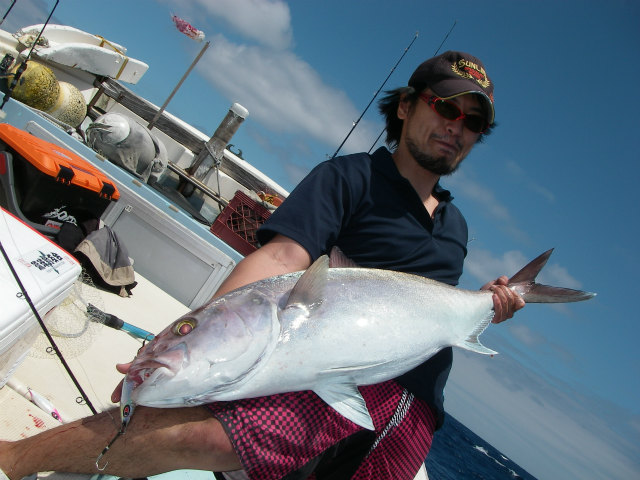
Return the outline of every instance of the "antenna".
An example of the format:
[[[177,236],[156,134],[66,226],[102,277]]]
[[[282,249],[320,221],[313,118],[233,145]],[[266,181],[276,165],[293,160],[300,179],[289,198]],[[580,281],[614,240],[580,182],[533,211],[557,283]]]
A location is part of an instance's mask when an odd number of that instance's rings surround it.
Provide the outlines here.
[[[358,119],[353,123],[352,127],[344,139],[331,158],[333,159],[338,153],[347,140],[358,124],[364,115],[384,86],[390,77],[406,54],[416,40],[418,36],[418,32],[416,32],[411,42],[405,49],[401,56],[380,86],[371,99],[368,104],[363,111]]]

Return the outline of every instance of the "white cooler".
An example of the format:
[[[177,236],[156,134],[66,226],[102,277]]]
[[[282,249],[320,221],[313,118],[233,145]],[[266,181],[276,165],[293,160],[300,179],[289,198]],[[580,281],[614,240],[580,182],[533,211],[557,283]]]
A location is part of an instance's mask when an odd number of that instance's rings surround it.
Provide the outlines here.
[[[81,267],[75,258],[50,240],[26,225],[8,212],[0,207],[0,241],[12,265],[36,309],[42,318],[65,299],[81,271]],[[0,387],[4,386],[11,375],[23,360],[40,331],[40,327],[14,276],[6,262],[4,256],[0,254]]]

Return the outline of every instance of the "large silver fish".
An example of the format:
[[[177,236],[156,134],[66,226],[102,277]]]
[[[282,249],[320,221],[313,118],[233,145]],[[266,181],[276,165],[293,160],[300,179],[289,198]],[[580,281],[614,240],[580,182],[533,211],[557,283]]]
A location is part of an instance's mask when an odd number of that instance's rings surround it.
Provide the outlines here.
[[[124,429],[136,404],[157,407],[174,407],[254,397],[293,391],[312,390],[341,414],[365,428],[373,429],[372,421],[357,386],[379,383],[399,376],[417,366],[446,346],[455,346],[484,354],[495,354],[477,340],[493,318],[492,292],[464,290],[418,276],[385,270],[362,268],[329,268],[329,259],[323,255],[306,271],[279,276],[253,283],[214,300],[172,323],[140,351],[125,378],[121,403]],[[571,302],[592,298],[592,293],[535,284],[534,279],[551,254],[550,249],[511,278],[509,285],[528,302]]]
[[[151,178],[155,181],[160,181],[166,173],[168,155],[164,143],[152,132],[132,118],[124,114],[109,112],[100,116],[85,129],[88,146],[107,158],[112,162],[139,176],[146,182]]]

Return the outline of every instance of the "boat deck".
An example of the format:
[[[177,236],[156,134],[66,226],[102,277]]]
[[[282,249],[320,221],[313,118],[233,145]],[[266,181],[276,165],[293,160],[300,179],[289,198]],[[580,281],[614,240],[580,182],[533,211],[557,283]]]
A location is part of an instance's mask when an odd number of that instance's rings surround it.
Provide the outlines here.
[[[60,340],[54,336],[68,363],[96,410],[103,411],[116,406],[109,400],[111,392],[122,376],[115,369],[115,363],[131,360],[141,345],[140,341],[123,332],[98,324],[92,324],[91,330],[76,340]],[[117,316],[127,322],[151,332],[157,332],[171,321],[190,310],[141,276],[136,274],[137,286],[132,290],[133,296],[126,298],[92,287],[83,287],[81,291],[84,298],[102,304],[103,310]],[[46,397],[56,408],[65,422],[91,415],[90,408],[75,401],[80,395],[57,357],[44,351],[46,339],[37,339],[34,349],[16,371],[12,379]],[[0,389],[0,439],[13,440],[28,437],[58,425],[57,421],[12,388],[7,385]],[[214,480],[211,472],[183,470],[152,477],[191,480]],[[50,473],[39,474],[38,478],[61,479],[87,479],[86,475]],[[63,302],[58,310],[75,309]],[[106,478],[110,476],[98,475],[94,477]],[[114,418],[114,423],[119,424],[119,418]]]
[[[128,361],[133,358],[141,345],[140,341],[123,332],[96,323],[93,331],[78,339],[63,341],[58,346],[63,353],[70,352],[66,360],[97,411],[103,411],[117,406],[109,401],[112,390],[122,377],[115,369],[115,364]],[[151,332],[156,333],[189,309],[140,275],[136,273],[137,286],[132,290],[133,296],[126,298],[92,287],[83,286],[80,292],[84,299],[102,303],[100,309],[117,316],[126,322]],[[12,378],[46,397],[58,410],[64,422],[91,415],[90,408],[75,401],[80,395],[56,356],[52,354],[45,358],[44,349],[46,339],[39,339],[34,347],[35,351],[27,356]],[[58,425],[57,421],[10,387],[6,386],[0,389],[0,439],[13,440],[27,437]],[[211,472],[191,470],[180,470],[152,477],[155,480],[215,480]],[[86,480],[88,476],[82,475],[46,472],[37,476],[51,480]],[[428,480],[424,466],[414,480]],[[106,475],[94,475],[92,480],[107,480],[116,478]],[[120,420],[117,416],[113,421],[117,428]],[[63,302],[59,309],[70,308]]]

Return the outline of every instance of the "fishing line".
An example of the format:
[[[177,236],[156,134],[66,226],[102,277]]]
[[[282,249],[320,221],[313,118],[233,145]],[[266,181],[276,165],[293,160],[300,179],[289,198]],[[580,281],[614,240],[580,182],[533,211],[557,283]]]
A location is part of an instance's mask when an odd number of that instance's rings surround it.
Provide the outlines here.
[[[0,242],[0,250],[5,261],[18,285],[23,296],[27,302],[30,308],[55,352],[88,407],[94,415],[98,413],[97,412],[73,373],[51,335],[48,330],[44,322],[40,316],[18,275],[1,241]]]
[[[442,41],[432,56],[436,56],[450,35],[457,23],[457,20],[454,20],[454,22],[451,27],[447,34],[444,37]],[[382,129],[382,130],[372,145],[367,153],[371,153],[371,152],[382,136],[386,130],[386,127]]]

